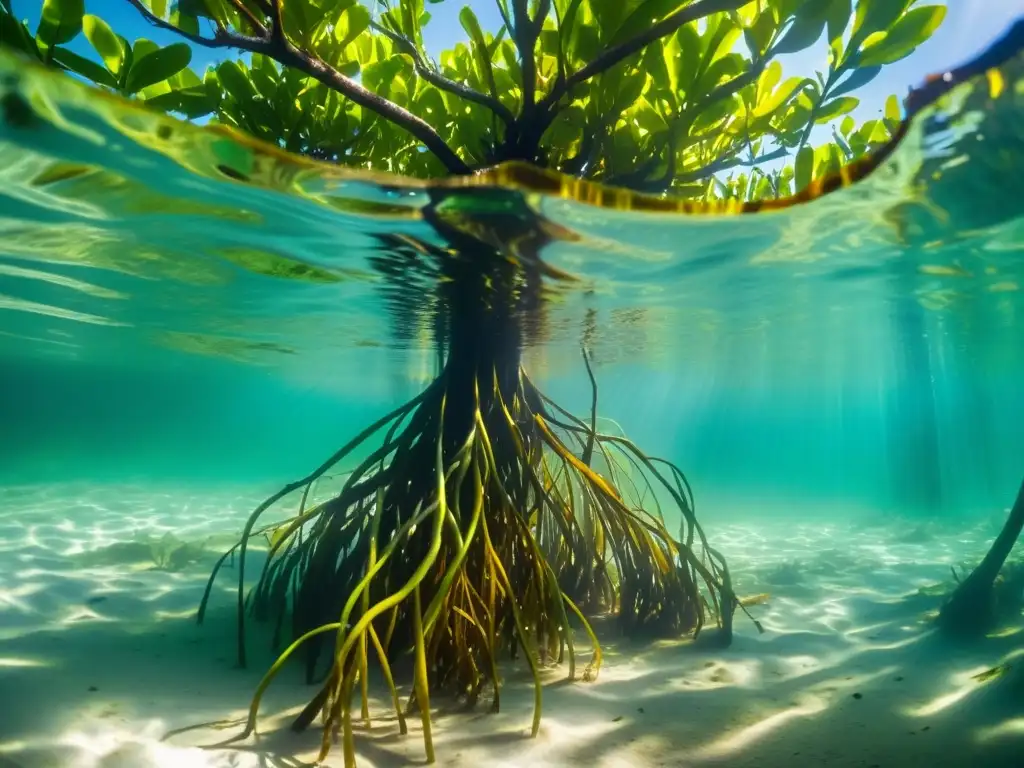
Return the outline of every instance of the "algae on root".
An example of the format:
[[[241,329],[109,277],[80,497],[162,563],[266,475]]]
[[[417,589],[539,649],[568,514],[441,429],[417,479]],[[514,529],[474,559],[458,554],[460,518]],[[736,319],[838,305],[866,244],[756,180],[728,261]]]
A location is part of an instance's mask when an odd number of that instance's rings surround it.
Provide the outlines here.
[[[237,639],[239,663],[245,666],[247,617],[273,622],[275,643],[290,641],[259,685],[239,740],[253,734],[261,698],[268,685],[294,655],[303,658],[307,680],[320,688],[292,726],[302,730],[323,714],[322,758],[340,733],[347,767],[355,764],[353,710],[357,682],[362,702],[358,716],[369,720],[367,682],[370,664],[379,666],[400,722],[415,711],[422,720],[427,758],[433,760],[429,696],[436,692],[461,698],[471,705],[487,693],[493,710],[500,708],[499,664],[503,657],[524,657],[534,681],[533,735],[538,732],[542,701],[540,659],[567,660],[569,679],[576,678],[575,628],[584,630],[592,650],[582,678],[593,679],[601,664],[600,649],[589,618],[611,613],[627,635],[699,633],[710,620],[719,626],[718,643],[729,643],[735,601],[723,557],[709,547],[693,512],[692,496],[682,472],[669,462],[649,457],[625,437],[596,431],[597,387],[587,355],[583,357],[593,387],[590,420],[578,418],[543,394],[520,366],[527,318],[539,303],[539,245],[515,230],[467,233],[433,212],[433,223],[454,247],[446,249],[402,235],[385,239],[409,260],[425,261],[444,277],[438,281],[439,372],[425,391],[362,431],[312,474],[287,486],[254,510],[234,551],[238,550]],[[310,484],[356,453],[363,457],[333,498],[308,505]],[[270,532],[270,550],[255,587],[247,593],[245,566],[249,539]],[[285,523],[258,528],[261,516],[280,499],[302,492],[298,513]],[[683,521],[678,540],[669,533],[655,487]],[[411,679],[396,680],[394,661],[409,654],[413,660]],[[413,692],[403,709],[398,689],[404,681]],[[216,573],[214,569],[199,613],[202,620]]]

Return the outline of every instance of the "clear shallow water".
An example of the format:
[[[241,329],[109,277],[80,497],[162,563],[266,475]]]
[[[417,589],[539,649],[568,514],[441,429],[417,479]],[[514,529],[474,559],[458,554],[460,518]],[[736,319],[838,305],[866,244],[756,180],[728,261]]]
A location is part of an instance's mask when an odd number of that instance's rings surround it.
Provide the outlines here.
[[[1020,58],[919,115],[897,153],[865,181],[805,205],[751,215],[653,213],[579,202],[596,190],[503,191],[552,224],[553,242],[541,254],[553,275],[534,323],[526,365],[556,399],[581,412],[590,401],[577,346],[593,348],[603,411],[644,447],[681,464],[696,488],[699,514],[766,632],[741,619],[730,651],[698,655],[669,644],[640,648],[611,638],[599,684],[546,687],[544,729],[538,739],[523,738],[533,702],[529,687],[510,665],[499,718],[438,717],[437,752],[444,765],[675,765],[682,754],[695,765],[889,764],[1014,764],[1020,755],[1019,674],[1006,685],[979,681],[995,663],[1020,664],[1020,621],[975,648],[954,651],[930,638],[932,613],[954,567],[968,566],[985,552],[1020,478],[1024,420],[1021,294]],[[185,751],[223,736],[202,730],[160,743],[168,730],[241,713],[269,658],[239,672],[230,658],[234,595],[231,577],[218,580],[205,626],[192,621],[210,568],[264,492],[307,471],[368,421],[422,388],[432,371],[430,310],[436,291],[429,272],[385,263],[381,235],[438,240],[418,216],[431,191],[402,181],[358,178],[257,153],[242,143],[145,116],[28,72],[14,86],[40,109],[31,125],[0,121],[0,701],[19,701],[0,725],[0,764],[110,768],[266,765],[256,752]],[[292,678],[270,690],[260,728],[271,765],[312,757],[320,739],[272,733],[310,694]],[[378,733],[358,734],[359,759],[386,766],[422,760],[417,734],[398,740],[383,695],[372,706]],[[460,204],[487,203],[475,188]]]
[[[1002,520],[948,520],[923,525],[890,517],[871,520],[756,520],[713,525],[716,544],[729,559],[740,594],[766,598],[750,608],[767,631],[758,636],[745,619],[730,650],[699,653],[671,641],[650,646],[604,637],[605,663],[598,682],[546,686],[542,732],[535,740],[527,737],[533,699],[528,674],[507,664],[499,716],[454,714],[442,705],[434,720],[439,763],[465,768],[483,764],[553,768],[585,762],[604,768],[641,765],[678,765],[747,767],[792,765],[794,759],[844,766],[923,762],[933,765],[1016,765],[1020,745],[1019,676],[985,685],[975,679],[1001,661],[1019,664],[1022,626],[969,647],[953,648],[930,637],[930,612],[949,585],[948,568],[981,557]],[[241,715],[268,659],[262,643],[253,643],[254,668],[239,671],[231,657],[234,595],[230,577],[220,579],[206,624],[197,627],[193,618],[214,556],[232,539],[258,496],[238,488],[85,482],[0,488],[0,697],[17,703],[0,722],[0,757],[19,768],[250,768],[308,764],[319,747],[319,733],[293,734],[284,727],[310,693],[295,675],[282,675],[265,698],[257,749],[223,750],[188,749],[222,740],[226,732],[203,727],[165,738],[170,730]],[[399,738],[382,689],[370,705],[375,729],[357,733],[358,764],[383,767],[422,764],[415,723]],[[154,553],[168,534],[200,550],[196,557],[161,565]]]
[[[560,402],[582,411],[590,400],[578,350],[582,341],[592,348],[601,387],[601,409],[649,451],[671,457],[685,469],[707,509],[777,512],[823,504],[951,514],[1005,507],[1019,479],[1024,445],[1022,261],[1024,193],[1020,163],[1021,61],[1019,56],[1001,66],[998,83],[983,73],[918,115],[897,151],[866,179],[801,206],[734,216],[725,211],[654,212],[637,210],[652,203],[565,183],[548,194],[528,189],[501,193],[549,223],[556,235],[540,256],[562,279],[550,276],[526,358],[528,368]],[[38,110],[27,127],[9,119],[0,125],[0,355],[5,384],[0,472],[8,484],[69,479],[162,479],[272,484],[304,472],[364,423],[421,389],[434,370],[430,311],[436,290],[430,270],[383,257],[382,235],[441,243],[420,215],[432,192],[408,180],[364,177],[272,153],[226,135],[170,122],[26,69],[11,80],[13,63],[0,63],[8,91],[24,94]],[[461,206],[483,199],[471,189],[445,191]],[[484,187],[514,178],[500,173],[470,182]]]

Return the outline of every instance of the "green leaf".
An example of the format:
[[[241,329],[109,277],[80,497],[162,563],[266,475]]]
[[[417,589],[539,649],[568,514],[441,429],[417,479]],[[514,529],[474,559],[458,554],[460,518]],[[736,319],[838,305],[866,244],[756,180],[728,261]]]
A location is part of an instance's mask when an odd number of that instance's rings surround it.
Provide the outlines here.
[[[832,0],[828,10],[827,19],[827,33],[829,42],[832,43],[840,39],[849,25],[852,11],[851,0]],[[889,0],[883,0],[884,3]]]
[[[856,150],[858,144],[866,147],[871,144],[880,144],[889,140],[890,134],[882,120],[869,120],[862,125],[850,138],[851,146]]]
[[[400,0],[400,9],[402,17],[402,30],[405,36],[409,38],[418,46],[422,47],[422,43],[420,31],[420,17],[423,11],[423,0]]]
[[[132,43],[133,53],[133,62],[155,51],[159,50],[159,45],[145,38],[138,38]]]
[[[215,109],[215,104],[204,87],[195,89],[177,90],[168,92],[143,101],[142,103],[165,112],[174,112],[183,114],[190,119],[194,119],[210,113]]]
[[[820,178],[834,173],[838,171],[842,165],[844,158],[841,149],[833,143],[829,143],[818,148],[815,152],[815,167],[814,174],[815,178]]]
[[[784,133],[781,139],[786,140],[790,140],[790,146],[795,146],[799,141],[799,134],[802,133],[811,117],[812,112],[812,108],[799,104],[804,92],[800,91],[801,94],[791,106],[782,122],[782,129]]]
[[[82,76],[95,83],[113,88],[117,88],[117,81],[105,68],[97,63],[80,56],[65,48],[55,48],[53,52],[53,60],[61,66]]]
[[[794,77],[789,79],[767,97],[758,102],[753,112],[754,117],[762,117],[773,113],[793,98],[799,89],[805,86],[809,82],[806,78]]]
[[[255,90],[250,80],[242,69],[239,64],[233,61],[224,61],[216,68],[218,79],[226,92],[238,102],[250,102],[255,95]]]
[[[854,154],[853,151],[842,135],[833,128],[832,134],[835,143],[842,151],[847,158]]]
[[[832,68],[837,69],[842,65],[849,53],[844,50],[843,35],[850,24],[852,9],[851,0],[832,0],[828,13],[827,22],[827,40],[829,41],[830,61]]]
[[[353,78],[359,75],[361,68],[359,62],[354,60],[339,64],[336,68],[341,74],[349,78]]]
[[[374,91],[386,96],[391,86],[392,81],[396,80],[404,65],[402,57],[397,55],[366,65],[362,71],[362,80],[364,85]]]
[[[851,111],[859,105],[859,99],[848,96],[845,96],[833,99],[821,105],[815,116],[815,122],[820,124],[827,122]]]
[[[691,137],[713,129],[716,134],[720,129],[719,123],[728,116],[733,114],[742,107],[737,96],[733,94],[730,98],[720,100],[697,114],[693,121],[691,129]]]
[[[649,133],[663,133],[668,127],[663,117],[647,102],[641,102],[641,106],[635,111],[633,118],[638,126]]]
[[[847,138],[854,129],[856,125],[856,122],[853,117],[848,115],[843,120],[840,125],[840,133]]]
[[[899,124],[902,119],[902,112],[898,98],[894,95],[890,95],[885,102],[884,115],[885,120],[894,124]]]
[[[679,47],[675,71],[677,79],[677,91],[681,90],[688,94],[697,76],[701,66],[702,50],[702,39],[692,23],[679,28],[676,38]]]
[[[464,6],[459,13],[459,20],[462,27],[473,41],[479,40],[483,45],[484,37],[479,22],[475,14],[469,6]]]
[[[123,39],[116,35],[104,20],[91,14],[86,14],[83,18],[83,30],[90,43],[100,56],[108,70],[116,76],[120,74],[126,53],[126,49]]]
[[[873,66],[870,66],[856,69],[847,77],[829,92],[831,96],[839,96],[850,92],[867,84],[877,77],[881,71],[881,67]]]
[[[134,60],[134,51],[131,44],[127,40],[118,34],[117,37],[118,41],[124,51],[124,56],[121,65],[120,73],[118,78],[119,84],[119,88],[123,89]]]
[[[477,18],[470,7],[464,6],[459,14],[460,23],[472,41],[472,48],[478,75],[482,81],[486,83],[492,95],[497,99],[497,89],[495,85],[491,63],[485,39]]]
[[[664,52],[675,37],[667,39],[665,45],[651,45],[644,49],[640,66],[650,74],[652,82],[652,89],[661,94],[674,93],[674,77],[670,77]]]
[[[512,42],[507,40],[501,45],[499,50],[502,56],[503,61],[513,80],[520,89],[523,80],[521,68],[515,51],[515,47]]]
[[[342,48],[346,47],[369,27],[371,19],[369,10],[361,4],[357,4],[348,8],[341,17],[335,28],[335,39]]]
[[[179,4],[171,13],[169,19],[170,23],[177,27],[182,31],[189,34],[198,34],[199,30],[198,19],[196,15],[185,10],[181,9]]]
[[[647,73],[640,71],[632,71],[615,85],[604,89],[606,97],[608,92],[614,90],[612,101],[612,110],[616,113],[622,112],[635,103],[640,97],[647,83]]]
[[[885,106],[885,118],[899,121],[901,119],[902,115],[898,99],[895,95],[890,95],[887,99]]]
[[[45,46],[50,47],[66,43],[75,38],[82,29],[84,10],[84,0],[44,0],[42,7],[40,21],[37,31],[37,40]]]
[[[763,58],[767,51],[777,31],[778,27],[771,13],[767,12],[761,12],[749,28],[743,30],[745,41],[755,59]]]
[[[129,73],[125,88],[130,93],[134,93],[148,86],[168,79],[187,67],[191,61],[192,51],[188,44],[181,42],[157,50],[147,54],[135,60]]]
[[[655,24],[687,4],[686,0],[646,0],[639,4],[631,14],[627,16],[607,44],[608,47],[613,47],[645,31]],[[625,6],[628,4],[623,0],[616,0]]]
[[[7,13],[0,11],[0,41],[6,46],[12,46],[38,59],[41,55],[36,41],[26,26]]]
[[[797,156],[795,163],[795,184],[798,191],[807,187],[811,183],[814,163],[814,151],[811,147],[805,146],[800,151]]]
[[[935,5],[914,8],[901,18],[877,41],[865,45],[860,54],[859,62],[861,66],[883,65],[892,63],[907,56],[932,35],[941,24],[946,14],[946,7]]]
[[[261,96],[271,102],[276,95],[279,86],[275,71],[272,67],[257,63],[257,56],[261,61],[265,58],[255,53],[252,58],[252,66],[250,70],[250,81]]]
[[[853,31],[851,39],[859,44],[870,35],[887,29],[902,16],[913,0],[857,0]]]
[[[794,53],[806,49],[817,41],[825,30],[826,24],[833,0],[807,0],[799,9],[792,24],[783,36],[772,48],[772,55]]]
[[[764,70],[758,79],[757,86],[757,91],[762,98],[770,95],[781,80],[782,72],[782,66],[779,61],[773,60]]]

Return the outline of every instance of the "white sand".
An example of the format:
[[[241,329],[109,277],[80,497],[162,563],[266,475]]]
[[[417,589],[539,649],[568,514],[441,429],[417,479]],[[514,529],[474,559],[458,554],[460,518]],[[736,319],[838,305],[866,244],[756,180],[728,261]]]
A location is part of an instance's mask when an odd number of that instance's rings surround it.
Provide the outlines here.
[[[979,557],[996,531],[991,520],[963,528],[916,529],[908,523],[715,525],[704,509],[707,532],[727,556],[740,594],[771,592],[769,603],[751,608],[767,630],[760,637],[743,615],[737,615],[737,638],[729,650],[704,651],[681,642],[639,647],[605,636],[606,662],[597,683],[562,684],[565,668],[550,670],[540,735],[528,738],[533,693],[521,669],[507,668],[500,714],[458,714],[441,705],[433,720],[439,766],[827,766],[1021,766],[1024,758],[1024,621],[972,647],[954,647],[933,633],[928,621],[940,598],[919,594],[918,588],[950,579],[949,566]],[[204,496],[126,487],[51,487],[0,490],[0,767],[163,768],[290,766],[311,762],[320,741],[317,730],[300,736],[279,730],[315,690],[299,684],[299,671],[289,669],[274,684],[264,704],[260,741],[239,750],[203,750],[192,745],[215,743],[234,732],[200,729],[160,742],[167,730],[242,715],[269,657],[250,640],[251,670],[234,669],[232,569],[218,581],[212,613],[202,628],[192,618],[214,557],[210,552],[178,572],[155,570],[146,546],[122,544],[173,529],[189,542],[212,535],[213,550],[230,541],[258,497],[223,489]],[[379,768],[424,764],[418,721],[410,719],[410,734],[402,738],[383,698],[377,699],[372,729],[359,729],[356,742],[361,766]],[[986,683],[972,677],[1009,659],[1011,671]],[[339,745],[327,764],[342,765]]]

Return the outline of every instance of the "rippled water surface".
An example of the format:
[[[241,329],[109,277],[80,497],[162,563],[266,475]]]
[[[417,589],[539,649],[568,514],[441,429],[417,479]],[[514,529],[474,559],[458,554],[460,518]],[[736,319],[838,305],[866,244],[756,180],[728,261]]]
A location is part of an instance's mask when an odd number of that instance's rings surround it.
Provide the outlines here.
[[[821,482],[837,494],[917,472],[948,476],[946,491],[977,501],[1005,493],[1024,443],[1012,425],[1024,419],[1018,384],[1024,371],[1022,138],[1023,61],[1019,55],[960,84],[917,115],[896,151],[863,180],[809,202],[757,213],[728,210],[668,210],[672,205],[546,177],[532,181],[512,167],[440,190],[402,179],[364,176],[284,155],[221,132],[184,125],[0,58],[5,93],[31,105],[0,123],[0,359],[15,386],[3,406],[20,447],[7,450],[23,464],[74,473],[75,462],[54,459],[48,448],[102,444],[115,453],[172,457],[199,424],[214,425],[213,445],[253,424],[267,440],[264,455],[237,445],[216,455],[225,465],[271,465],[272,444],[295,439],[295,468],[327,449],[352,423],[419,388],[431,376],[436,278],[407,243],[445,245],[422,218],[425,205],[440,198],[486,222],[489,205],[521,207],[530,224],[551,234],[539,255],[548,269],[526,356],[530,369],[587,406],[578,345],[592,348],[607,407],[636,437],[679,457],[706,487],[746,485],[763,497]],[[930,444],[931,469],[919,467],[920,441]],[[642,403],[628,396],[638,380],[649,388]],[[789,441],[785,459],[765,446],[778,439]],[[320,414],[342,413],[328,428]]]

